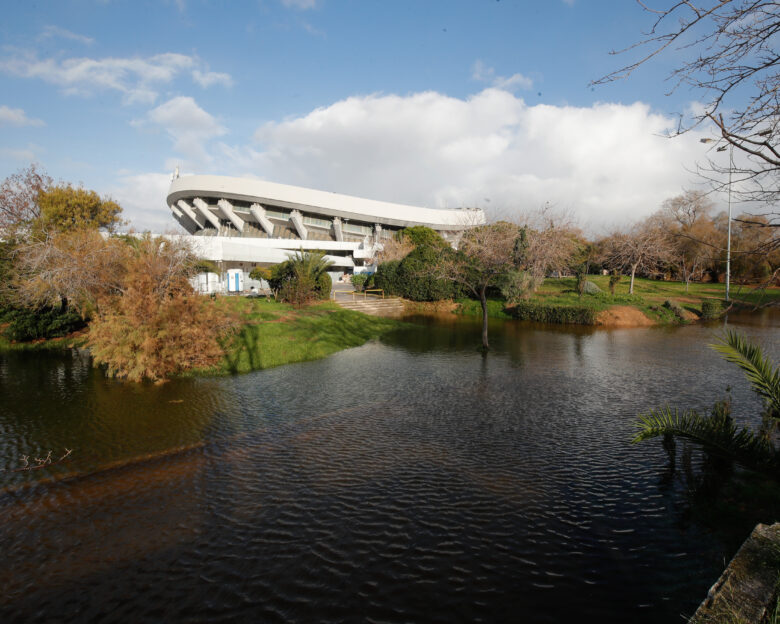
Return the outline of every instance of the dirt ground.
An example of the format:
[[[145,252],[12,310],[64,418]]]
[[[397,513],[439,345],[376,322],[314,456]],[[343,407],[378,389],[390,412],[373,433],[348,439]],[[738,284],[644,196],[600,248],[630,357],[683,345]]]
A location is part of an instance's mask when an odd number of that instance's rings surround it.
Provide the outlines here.
[[[656,323],[639,310],[630,306],[616,306],[599,313],[597,320],[597,325],[601,326],[616,327],[633,327],[650,326]]]

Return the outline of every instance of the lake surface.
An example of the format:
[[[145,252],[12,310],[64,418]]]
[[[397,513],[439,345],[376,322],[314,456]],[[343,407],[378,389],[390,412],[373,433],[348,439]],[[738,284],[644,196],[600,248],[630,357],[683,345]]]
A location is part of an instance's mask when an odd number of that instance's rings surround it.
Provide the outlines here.
[[[0,354],[0,622],[235,622],[356,621],[387,622],[524,621],[670,622],[692,613],[746,534],[717,531],[696,521],[686,479],[669,471],[669,458],[658,440],[631,446],[636,413],[666,403],[706,409],[730,387],[736,417],[755,424],[760,406],[737,371],[706,346],[722,326],[609,330],[544,328],[513,322],[491,322],[493,351],[485,358],[478,351],[479,319],[416,318],[417,326],[323,360],[228,378],[179,380],[159,386],[125,384],[105,379],[85,355]],[[780,353],[779,316],[767,313],[730,320],[777,357]],[[58,457],[72,449],[66,461],[43,470],[17,471],[26,457]]]

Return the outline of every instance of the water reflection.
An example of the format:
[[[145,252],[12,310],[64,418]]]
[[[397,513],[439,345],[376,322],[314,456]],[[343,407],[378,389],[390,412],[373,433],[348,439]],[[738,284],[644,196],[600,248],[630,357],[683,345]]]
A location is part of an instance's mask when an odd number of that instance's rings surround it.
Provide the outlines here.
[[[716,328],[700,326],[607,331],[581,327],[552,330],[513,322],[491,322],[492,352],[485,358],[479,351],[479,320],[444,316],[320,361],[221,379],[180,380],[160,386],[131,386],[103,379],[82,355],[0,355],[0,468],[16,467],[21,456],[63,446],[74,447],[73,460],[52,474],[0,473],[0,545],[7,564],[0,572],[0,620],[333,621],[357,620],[410,621],[562,621],[575,613],[595,621],[668,621],[693,610],[735,547],[728,537],[713,535],[689,513],[690,489],[680,470],[701,471],[702,455],[692,447],[677,450],[687,457],[674,473],[662,444],[629,445],[636,412],[667,402],[705,408],[731,384],[736,416],[754,422],[759,405],[736,371],[706,348]],[[778,354],[777,322],[743,327]]]

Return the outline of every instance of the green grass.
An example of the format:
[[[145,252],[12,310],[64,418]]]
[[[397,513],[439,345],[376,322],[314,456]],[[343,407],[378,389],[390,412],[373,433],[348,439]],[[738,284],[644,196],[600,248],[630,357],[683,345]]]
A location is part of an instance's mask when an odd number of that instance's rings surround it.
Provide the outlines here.
[[[86,336],[84,332],[77,332],[79,334],[46,340],[42,340],[27,342],[12,342],[0,335],[0,351],[59,351],[84,346],[86,342]]]
[[[238,313],[241,323],[236,333],[226,339],[224,343],[226,354],[222,363],[215,368],[196,370],[192,374],[205,375],[242,373],[292,363],[320,359],[341,350],[362,345],[367,341],[404,325],[399,321],[371,316],[343,309],[332,303],[323,303],[295,311],[290,305],[259,299],[231,298],[219,302],[228,309]]]
[[[530,298],[530,302],[547,306],[573,308],[587,308],[597,314],[614,306],[631,306],[638,309],[655,322],[663,324],[684,323],[670,308],[664,307],[664,303],[668,300],[697,316],[701,316],[702,302],[706,300],[722,300],[726,294],[724,284],[692,283],[686,293],[685,283],[635,278],[634,294],[628,295],[630,279],[625,277],[616,287],[614,296],[609,293],[609,276],[598,276],[592,275],[587,278],[601,288],[603,292],[592,295],[584,294],[581,298],[576,290],[576,278],[548,278],[539,290]],[[751,306],[780,301],[780,289],[755,290],[745,286],[733,286],[730,293],[732,301],[738,305]],[[497,318],[513,318],[506,310],[506,301],[495,299],[488,302],[488,315]],[[458,314],[481,316],[481,308],[478,301],[463,299],[458,301]]]

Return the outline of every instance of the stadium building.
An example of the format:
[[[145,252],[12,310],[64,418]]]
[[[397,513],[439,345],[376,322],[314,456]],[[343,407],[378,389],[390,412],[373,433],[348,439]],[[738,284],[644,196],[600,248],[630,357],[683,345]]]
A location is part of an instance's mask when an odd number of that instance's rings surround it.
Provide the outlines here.
[[[220,268],[220,276],[214,276],[215,286],[206,281],[206,289],[244,290],[254,285],[247,277],[254,266],[267,266],[284,261],[295,251],[320,250],[333,264],[332,278],[336,279],[345,273],[373,271],[376,254],[385,240],[402,228],[419,225],[430,227],[454,244],[464,229],[484,223],[485,217],[482,209],[433,209],[385,202],[251,179],[204,175],[179,176],[175,173],[166,200],[175,219],[193,237],[197,254],[217,263]]]

